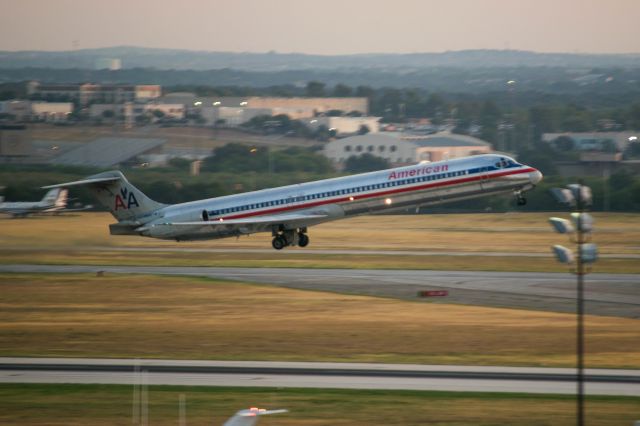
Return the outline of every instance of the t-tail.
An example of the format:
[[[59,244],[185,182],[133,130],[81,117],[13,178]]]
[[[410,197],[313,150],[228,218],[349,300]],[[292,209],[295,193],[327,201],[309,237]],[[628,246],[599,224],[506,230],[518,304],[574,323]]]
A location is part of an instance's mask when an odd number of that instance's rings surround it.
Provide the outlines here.
[[[130,183],[120,171],[109,171],[87,177],[83,180],[47,186],[43,188],[65,188],[73,186],[86,186],[103,206],[109,209],[111,213],[118,221],[133,224],[142,224],[148,221],[152,218],[152,213],[166,206],[166,205],[152,200]]]
[[[55,205],[57,200],[59,199],[60,195],[64,190],[59,188],[54,188],[50,190],[44,195],[44,196],[41,201],[41,204],[45,206],[51,206]]]
[[[58,209],[62,209],[66,208],[68,200],[68,190],[66,189],[61,189],[54,203],[54,208]]]

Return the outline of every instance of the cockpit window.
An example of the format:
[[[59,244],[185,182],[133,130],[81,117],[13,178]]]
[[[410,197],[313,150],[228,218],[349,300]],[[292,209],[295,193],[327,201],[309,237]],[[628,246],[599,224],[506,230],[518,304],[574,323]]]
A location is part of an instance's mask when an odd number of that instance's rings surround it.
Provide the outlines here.
[[[500,168],[505,168],[509,166],[510,162],[505,159],[506,158],[501,158],[496,164],[495,162],[495,167]]]

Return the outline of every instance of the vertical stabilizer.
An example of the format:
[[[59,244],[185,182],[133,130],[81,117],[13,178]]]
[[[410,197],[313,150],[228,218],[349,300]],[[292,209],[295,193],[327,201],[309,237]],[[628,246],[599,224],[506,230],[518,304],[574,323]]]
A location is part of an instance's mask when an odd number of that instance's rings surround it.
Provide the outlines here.
[[[60,188],[56,188],[49,190],[42,199],[41,201],[42,205],[48,206],[49,205],[54,205],[59,196],[59,194],[64,191]]]
[[[68,199],[68,190],[66,189],[61,189],[55,201],[54,206],[55,208],[62,209],[66,208],[67,203]]]
[[[166,205],[152,200],[130,183],[120,171],[109,171],[87,177],[83,180],[48,186],[44,188],[58,188],[85,185],[98,200],[102,205],[109,209],[112,215],[119,221],[127,221],[144,223],[149,216],[155,211],[166,206]]]

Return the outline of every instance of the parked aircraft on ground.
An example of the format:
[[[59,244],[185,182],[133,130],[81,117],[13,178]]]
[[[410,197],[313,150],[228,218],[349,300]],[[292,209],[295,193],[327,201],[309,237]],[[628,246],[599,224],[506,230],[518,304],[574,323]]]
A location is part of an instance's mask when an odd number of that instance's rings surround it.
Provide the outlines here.
[[[309,243],[308,226],[356,215],[402,210],[501,193],[513,193],[520,205],[527,203],[523,193],[533,188],[542,178],[542,174],[534,168],[521,164],[506,156],[488,154],[430,163],[422,163],[410,166],[214,198],[172,205],[161,204],[150,199],[128,182],[120,171],[107,171],[82,180],[44,187],[51,188],[86,185],[119,222],[109,226],[112,235],[137,235],[178,241],[212,239],[244,235],[260,232],[272,232],[272,246],[278,250],[288,246],[306,247]]]
[[[14,217],[25,217],[31,214],[54,213],[62,211],[66,208],[68,197],[68,189],[54,188],[47,192],[40,202],[0,202],[0,213],[4,213],[12,215]]]
[[[259,416],[273,414],[286,413],[289,411],[284,409],[272,410],[261,409],[253,407],[251,408],[238,411],[235,415],[225,422],[223,426],[253,426],[257,424]]]

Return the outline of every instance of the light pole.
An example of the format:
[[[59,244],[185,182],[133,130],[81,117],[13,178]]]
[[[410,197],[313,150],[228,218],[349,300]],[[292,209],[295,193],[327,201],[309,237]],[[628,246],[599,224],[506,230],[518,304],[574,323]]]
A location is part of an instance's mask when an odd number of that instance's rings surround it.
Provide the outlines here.
[[[589,242],[593,226],[593,218],[586,211],[592,204],[592,198],[590,188],[581,184],[571,184],[566,188],[553,188],[552,193],[558,201],[572,208],[571,221],[555,217],[548,219],[551,224],[558,233],[571,235],[576,245],[578,255],[574,256],[571,250],[560,245],[554,245],[552,249],[558,261],[571,265],[575,264],[573,271],[577,277],[577,304],[576,308],[577,320],[577,333],[576,346],[577,368],[577,426],[584,426],[584,280],[584,275],[589,272],[585,266],[595,262],[597,258],[597,246]]]

